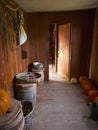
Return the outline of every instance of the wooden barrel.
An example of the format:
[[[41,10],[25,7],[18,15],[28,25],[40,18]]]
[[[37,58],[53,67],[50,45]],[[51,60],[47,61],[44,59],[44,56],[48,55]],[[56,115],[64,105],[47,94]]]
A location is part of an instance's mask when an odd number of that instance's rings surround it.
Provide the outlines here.
[[[32,72],[37,73],[41,75],[39,85],[40,86],[44,84],[44,70],[45,69],[41,70],[32,69]]]
[[[23,130],[24,128],[25,120],[23,114],[22,107],[21,103],[17,100],[13,99],[11,99],[11,106],[8,112],[7,113],[0,117],[0,130]]]
[[[37,85],[39,84],[35,83],[30,83],[28,84],[16,84],[15,87],[15,98],[21,101],[22,100],[27,100],[32,101],[32,102],[35,106],[36,102],[37,92]]]
[[[23,84],[28,83],[35,83],[33,82],[39,83],[40,81],[41,74],[32,72],[22,72],[24,73],[20,73],[15,76],[15,82],[18,83],[25,83]]]

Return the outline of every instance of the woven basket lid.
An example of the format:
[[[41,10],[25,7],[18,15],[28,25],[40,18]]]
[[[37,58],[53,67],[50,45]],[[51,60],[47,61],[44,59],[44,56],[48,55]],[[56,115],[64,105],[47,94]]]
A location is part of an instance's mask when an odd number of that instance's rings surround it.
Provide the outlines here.
[[[11,106],[9,112],[6,113],[0,117],[0,130],[2,129],[2,130],[9,125],[10,127],[11,123],[12,125],[15,120],[20,120],[16,118],[20,118],[19,115],[22,116],[23,116],[22,107],[21,103],[17,100],[15,99],[11,99]]]

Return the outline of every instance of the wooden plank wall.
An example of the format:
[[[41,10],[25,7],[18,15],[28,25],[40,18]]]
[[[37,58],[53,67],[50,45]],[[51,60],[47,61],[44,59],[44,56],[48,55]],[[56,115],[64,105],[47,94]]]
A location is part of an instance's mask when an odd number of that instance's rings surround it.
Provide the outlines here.
[[[94,27],[93,40],[92,50],[91,57],[90,70],[90,78],[94,79],[97,85],[98,85],[98,8],[96,9],[95,18]]]
[[[88,76],[89,74],[89,69],[90,57],[91,49],[92,39],[93,29],[94,15],[94,11],[93,9],[91,10],[83,10],[63,12],[53,12],[49,13],[49,23],[54,23],[59,24],[70,23],[71,25],[71,71],[71,75],[70,73],[71,78],[74,77],[78,78],[79,76],[84,75]]]
[[[40,62],[44,64],[45,72],[44,71],[45,77],[46,82],[48,79],[48,66],[49,60],[48,62],[49,54],[49,32],[48,21],[48,17],[47,13],[30,13],[29,15],[28,13],[28,18],[27,22],[28,34],[29,44],[30,48],[29,49],[30,53],[29,51],[30,57],[29,55],[30,61],[29,65],[30,64],[31,64],[36,61]]]
[[[74,11],[63,12],[39,13],[32,13],[28,14],[28,23],[29,35],[30,43],[32,44],[30,48],[30,55],[32,52],[31,61],[33,61],[37,60],[43,62],[45,65],[45,76],[47,81],[48,79],[48,55],[49,41],[48,37],[49,25],[52,24],[59,24],[70,23],[71,25],[71,73],[71,77],[75,77],[77,78],[82,75],[84,75],[88,76],[89,74],[89,68],[90,58],[92,39],[93,30],[94,14],[95,9],[90,10]],[[48,22],[47,19],[47,14],[48,16]],[[32,48],[34,48],[33,52],[32,49]],[[46,38],[46,42],[45,40]],[[33,28],[30,28],[31,27]]]
[[[1,73],[0,82],[0,88],[2,88],[6,90],[12,98],[14,96],[13,87],[14,84],[13,83],[15,75],[17,74],[28,70],[28,58],[24,59],[22,59],[22,55],[21,51],[23,47],[24,48],[28,49],[27,42],[23,45],[21,47],[17,41],[16,35],[12,28],[11,24],[9,23],[4,23],[4,25],[6,24],[6,31],[4,35],[1,28],[1,27],[4,28],[1,26],[0,26],[0,54],[0,75]],[[3,16],[6,22],[7,22],[8,17]],[[24,29],[26,25],[26,24],[25,22],[24,25]],[[12,13],[12,15],[17,15],[14,13]],[[0,25],[3,25],[2,24],[1,22]]]
[[[28,59],[22,59],[21,48],[21,46],[14,44],[17,42],[13,42],[13,47],[12,49],[9,43],[6,47],[7,50],[2,49],[4,48],[3,45],[2,41],[0,39],[0,55],[2,58],[0,60],[0,71],[1,75],[0,82],[0,88],[4,88],[10,95],[12,98],[14,94],[13,91],[13,81],[16,74],[23,72],[28,70]],[[25,44],[24,46],[26,46]]]

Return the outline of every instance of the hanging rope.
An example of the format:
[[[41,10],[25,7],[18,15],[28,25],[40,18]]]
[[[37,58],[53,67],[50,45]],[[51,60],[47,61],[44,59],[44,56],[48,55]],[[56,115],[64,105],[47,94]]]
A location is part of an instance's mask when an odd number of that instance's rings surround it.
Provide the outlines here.
[[[22,10],[17,4],[12,1],[10,1],[6,0],[7,3],[6,6],[9,10],[17,12],[19,24],[22,24],[23,26],[24,20],[23,11]]]
[[[16,11],[20,8],[19,7],[15,8],[15,9],[11,7],[8,5],[5,6],[10,9],[12,11]]]
[[[7,0],[5,1],[6,3],[6,7],[10,9],[12,11],[16,11],[20,8],[19,7],[14,1],[10,0],[11,1]]]

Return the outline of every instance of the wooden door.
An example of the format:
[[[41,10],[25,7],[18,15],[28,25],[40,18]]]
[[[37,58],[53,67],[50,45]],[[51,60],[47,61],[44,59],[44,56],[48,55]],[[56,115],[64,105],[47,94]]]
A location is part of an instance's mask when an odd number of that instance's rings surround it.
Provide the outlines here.
[[[65,78],[70,78],[70,23],[66,24],[60,25],[58,27],[58,59],[57,68],[57,72]]]

